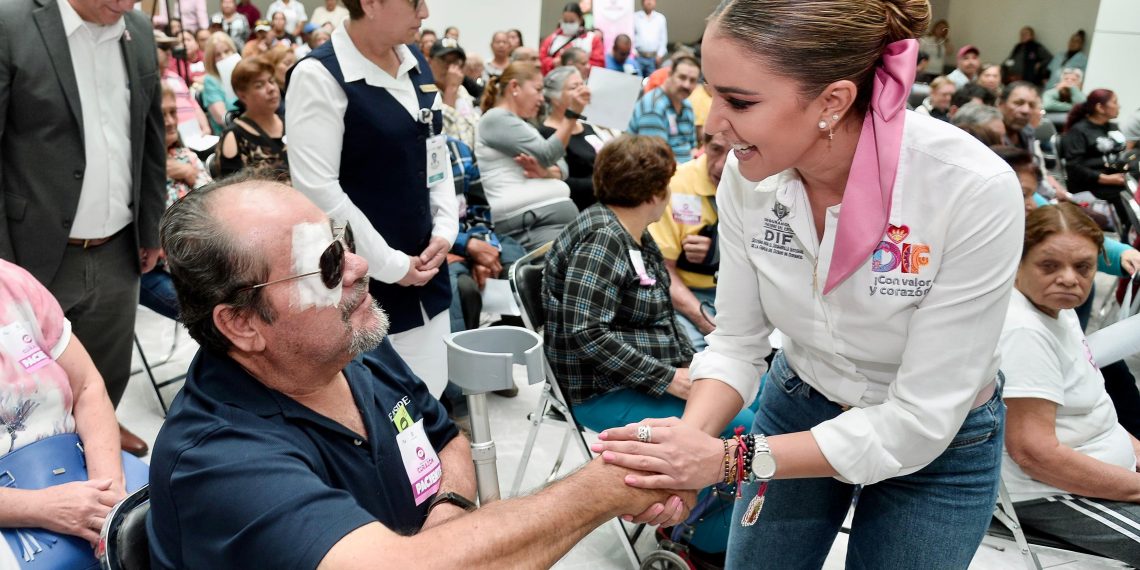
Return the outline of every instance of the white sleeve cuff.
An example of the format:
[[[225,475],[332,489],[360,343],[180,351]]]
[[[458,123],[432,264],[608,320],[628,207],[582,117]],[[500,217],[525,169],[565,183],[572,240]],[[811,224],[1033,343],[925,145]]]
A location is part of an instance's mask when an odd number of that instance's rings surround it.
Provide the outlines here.
[[[55,344],[50,350],[50,356],[52,360],[58,360],[65,351],[68,346],[72,337],[72,323],[65,317],[62,322],[62,330],[59,338]]]
[[[690,378],[697,380],[711,379],[725,383],[737,391],[740,395],[744,403],[744,407],[748,407],[756,397],[760,379],[764,371],[750,363],[734,359],[707,349],[695,355],[690,365]]]
[[[391,250],[398,255],[393,255],[391,260],[382,266],[377,266],[375,270],[370,270],[370,275],[375,278],[385,283],[395,283],[404,278],[408,271],[410,266],[410,258],[398,250]]]
[[[810,430],[827,461],[839,474],[838,480],[854,484],[872,484],[893,477],[906,474],[902,466],[883,446],[864,409],[854,408],[837,417],[817,425]],[[908,470],[910,472],[917,471],[920,467]]]

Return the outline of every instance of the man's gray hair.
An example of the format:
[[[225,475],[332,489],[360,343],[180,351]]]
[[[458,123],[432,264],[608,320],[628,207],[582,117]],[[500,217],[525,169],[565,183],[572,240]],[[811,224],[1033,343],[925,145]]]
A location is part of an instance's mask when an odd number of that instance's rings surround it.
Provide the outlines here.
[[[971,125],[985,125],[995,120],[1002,121],[1003,116],[1000,110],[995,107],[975,102],[970,102],[958,109],[952,120],[952,124],[959,127]]]
[[[267,323],[272,323],[276,316],[261,294],[262,288],[240,290],[266,281],[269,274],[268,262],[234,241],[232,232],[220,224],[212,205],[219,190],[238,185],[253,187],[276,183],[261,174],[242,172],[191,192],[167,209],[161,221],[161,242],[179,301],[180,319],[193,339],[208,350],[224,354],[232,347],[230,341],[214,324],[213,311],[216,306],[227,303],[237,311],[250,311]]]

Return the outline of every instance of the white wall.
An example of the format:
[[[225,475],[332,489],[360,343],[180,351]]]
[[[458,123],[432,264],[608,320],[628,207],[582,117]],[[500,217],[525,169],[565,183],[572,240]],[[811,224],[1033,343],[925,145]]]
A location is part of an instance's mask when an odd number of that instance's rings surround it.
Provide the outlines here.
[[[1096,42],[1092,49],[1085,82],[1086,90],[1103,87],[1112,89],[1118,96],[1121,108],[1121,119],[1131,116],[1140,106],[1140,77],[1136,74],[1135,56],[1140,53],[1140,3],[1135,0],[1101,0],[1100,10],[1096,23]]]
[[[1069,37],[1079,29],[1084,29],[1090,36],[1090,45],[1095,39],[1093,32],[1097,18],[1098,8],[1102,0],[946,0],[952,41],[957,48],[970,43],[979,47],[982,62],[1001,63],[1006,59],[1017,42],[1020,28],[1028,24],[1036,30],[1037,40],[1055,54],[1066,50]],[[1137,0],[1118,0],[1123,4],[1134,4]]]
[[[447,26],[457,26],[460,31],[460,45],[468,52],[481,54],[485,59],[491,56],[490,43],[494,32],[516,27],[522,32],[525,44],[537,48],[540,42],[540,16],[542,4],[539,0],[428,0],[430,17],[424,23],[424,27],[432,29],[442,35]]]

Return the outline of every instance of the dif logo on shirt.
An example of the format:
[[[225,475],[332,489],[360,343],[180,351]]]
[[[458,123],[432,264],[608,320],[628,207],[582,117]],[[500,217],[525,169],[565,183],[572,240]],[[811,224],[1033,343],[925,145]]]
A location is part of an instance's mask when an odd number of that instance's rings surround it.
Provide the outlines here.
[[[900,268],[902,274],[919,274],[922,268],[930,264],[930,246],[920,243],[902,243],[910,234],[909,226],[903,225],[899,226],[889,225],[886,234],[886,240],[881,241],[874,252],[872,259],[872,271],[878,273],[885,273]]]

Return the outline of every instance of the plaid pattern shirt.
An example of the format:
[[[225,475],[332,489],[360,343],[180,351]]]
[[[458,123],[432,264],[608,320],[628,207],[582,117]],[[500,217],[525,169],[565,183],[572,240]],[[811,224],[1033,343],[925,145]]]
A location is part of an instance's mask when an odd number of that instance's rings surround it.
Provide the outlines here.
[[[637,245],[610,209],[599,203],[582,212],[562,233],[546,256],[542,293],[545,312],[545,353],[555,375],[573,404],[619,388],[629,388],[656,396],[664,394],[678,367],[687,367],[695,351],[677,322],[669,293],[670,280],[661,253],[648,231],[643,233],[641,246]],[[631,261],[630,251],[640,251],[648,276],[656,281],[650,285],[643,285]]]

